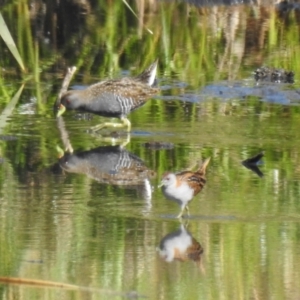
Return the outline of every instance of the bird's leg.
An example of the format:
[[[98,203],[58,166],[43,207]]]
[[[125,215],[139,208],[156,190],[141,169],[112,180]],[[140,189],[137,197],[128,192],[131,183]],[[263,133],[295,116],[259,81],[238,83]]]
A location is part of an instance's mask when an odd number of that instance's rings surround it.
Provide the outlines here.
[[[106,127],[111,127],[118,128],[127,127],[127,132],[130,132],[131,128],[131,122],[125,117],[123,118],[121,118],[122,123],[116,123],[108,122],[96,125],[96,126],[91,127],[91,130],[95,132],[100,130]]]
[[[131,139],[130,133],[123,134],[117,135],[115,138],[113,134],[105,136],[105,135],[98,134],[95,132],[89,132],[90,135],[94,137],[99,141],[107,143],[109,143],[113,146],[119,145],[121,148],[125,148],[128,143],[130,142],[130,137]],[[74,152],[67,148],[66,151],[67,151],[71,153]]]
[[[189,224],[189,220],[187,220],[183,225],[185,229],[187,229]]]
[[[185,209],[185,206],[182,206],[181,208],[181,212],[179,214],[176,218],[181,219]]]
[[[130,132],[131,130],[131,122],[125,117],[121,119],[124,125],[124,127],[127,127],[127,132]]]
[[[190,216],[190,213],[188,205],[186,205],[185,208],[187,212],[188,216]]]

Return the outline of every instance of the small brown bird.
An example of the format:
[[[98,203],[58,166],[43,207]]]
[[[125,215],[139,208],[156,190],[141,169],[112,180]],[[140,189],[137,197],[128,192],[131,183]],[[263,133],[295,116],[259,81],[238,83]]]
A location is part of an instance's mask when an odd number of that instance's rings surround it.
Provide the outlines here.
[[[119,118],[122,120],[122,124],[114,123],[108,123],[100,124],[92,128],[95,132],[105,127],[127,127],[127,131],[129,132],[131,128],[131,124],[127,117],[129,113],[143,105],[151,97],[158,93],[159,89],[152,87],[155,81],[158,59],[146,69],[146,70],[136,77],[131,78],[127,77],[119,79],[101,81],[101,82],[94,84],[83,90],[75,90],[67,91],[61,98],[57,117],[61,116],[65,111],[66,109],[73,110],[78,110],[95,114],[106,117]]]
[[[166,198],[174,201],[178,203],[181,207],[181,211],[177,217],[177,218],[181,218],[186,208],[188,214],[189,216],[189,211],[188,204],[203,188],[206,182],[205,176],[206,170],[210,160],[210,158],[207,158],[200,167],[197,171],[185,171],[177,173],[173,173],[167,172],[163,177],[161,183],[159,187],[162,187],[162,191]]]

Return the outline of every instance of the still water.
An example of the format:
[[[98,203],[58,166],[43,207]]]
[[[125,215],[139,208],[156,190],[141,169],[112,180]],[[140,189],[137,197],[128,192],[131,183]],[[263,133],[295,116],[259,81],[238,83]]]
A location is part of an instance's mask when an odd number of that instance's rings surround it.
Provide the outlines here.
[[[40,42],[40,70],[26,81],[17,74],[2,72],[0,135],[0,277],[20,278],[11,285],[0,281],[0,299],[119,299],[123,298],[176,299],[300,299],[300,264],[299,144],[300,140],[298,43],[291,37],[300,30],[294,17],[296,10],[282,18],[271,5],[268,9],[258,6],[203,7],[184,3],[146,3],[144,8],[131,3],[145,21],[143,25],[134,23],[124,4],[112,7],[101,2],[74,34],[57,36],[61,47],[57,52]],[[92,126],[108,119],[69,111],[63,115],[63,129],[51,111],[60,88],[65,67],[74,64],[79,67],[71,85],[85,86],[103,78],[136,75],[156,57],[160,59],[158,77],[161,93],[131,114],[132,133],[105,131],[93,135],[86,131]],[[191,216],[178,221],[179,206],[165,198],[158,186],[164,172],[193,169],[208,156],[212,158],[207,170],[205,189],[190,203]],[[277,67],[293,69],[296,83],[256,83],[252,72],[265,61]],[[109,18],[118,14],[126,14],[126,37],[115,36]],[[254,171],[242,165],[242,161],[264,151],[264,156]],[[256,30],[263,32],[259,44],[255,37],[246,35],[253,32],[253,10],[258,14],[257,19],[266,21]],[[157,39],[151,40],[143,31],[144,25],[158,30]],[[66,134],[74,152],[62,152]],[[187,34],[176,20],[190,21]],[[103,60],[95,54],[92,62],[96,44],[103,53]],[[142,47],[138,53],[135,46],[147,44],[148,52]],[[103,16],[105,10],[106,20],[96,21],[95,16]],[[13,62],[6,61],[8,70],[13,70]],[[77,52],[80,42],[85,45],[84,51]],[[248,46],[247,51],[239,52],[242,44]],[[7,23],[13,22],[6,13]]]

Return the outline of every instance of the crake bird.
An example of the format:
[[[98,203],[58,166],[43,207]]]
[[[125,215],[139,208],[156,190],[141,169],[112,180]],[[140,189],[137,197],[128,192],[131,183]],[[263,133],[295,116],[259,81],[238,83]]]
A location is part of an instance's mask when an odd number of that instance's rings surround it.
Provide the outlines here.
[[[146,69],[146,70],[136,77],[124,77],[120,79],[105,80],[98,83],[94,84],[83,90],[72,90],[68,91],[62,95],[58,109],[57,117],[61,116],[66,110],[77,110],[91,113],[106,117],[119,118],[121,119],[122,123],[106,123],[100,124],[92,128],[92,130],[97,131],[105,127],[127,127],[127,131],[129,132],[131,128],[131,124],[127,117],[130,112],[135,110],[144,104],[149,99],[158,93],[159,89],[154,87],[158,60],[157,60]]]
[[[181,210],[177,218],[181,218],[186,208],[188,214],[189,216],[189,210],[188,205],[191,200],[202,190],[206,182],[205,173],[206,175],[206,169],[211,158],[207,158],[202,164],[197,171],[184,171],[176,173],[171,173],[169,172],[165,173],[159,186],[167,199],[172,200],[176,202],[181,206]]]

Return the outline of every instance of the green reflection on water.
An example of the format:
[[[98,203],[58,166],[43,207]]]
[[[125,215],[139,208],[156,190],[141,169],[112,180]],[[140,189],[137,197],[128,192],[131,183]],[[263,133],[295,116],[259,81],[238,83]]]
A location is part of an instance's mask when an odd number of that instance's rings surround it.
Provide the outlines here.
[[[15,63],[6,53],[5,46],[0,43],[0,62],[8,71],[0,70],[0,104],[3,109],[20,88],[20,81],[27,81],[13,115],[8,119],[0,140],[1,155],[0,186],[0,276],[34,278],[127,292],[133,290],[154,299],[296,299],[299,279],[299,187],[298,148],[300,119],[298,105],[285,105],[263,102],[257,97],[228,99],[208,98],[194,103],[177,100],[180,96],[187,100],[187,95],[198,97],[207,85],[220,79],[237,80],[249,79],[253,70],[259,65],[265,63],[294,70],[298,75],[298,29],[296,16],[290,13],[288,25],[270,7],[267,12],[263,8],[240,6],[207,8],[201,9],[176,3],[161,3],[155,8],[146,3],[144,24],[155,32],[152,37],[137,27],[137,22],[121,3],[110,5],[100,0],[97,7],[90,4],[91,13],[75,15],[76,19],[66,17],[67,10],[57,17],[66,23],[58,31],[48,29],[58,26],[48,1],[44,24],[50,32],[49,42],[32,30],[27,1],[4,6],[3,14],[25,59],[29,75],[23,78],[14,71]],[[80,69],[72,83],[89,84],[101,78],[120,76],[124,73],[136,74],[157,57],[160,59],[159,85],[163,87],[161,95],[130,115],[133,127],[131,141],[125,149],[138,157],[154,175],[149,179],[152,186],[151,199],[143,197],[137,188],[100,182],[82,173],[68,173],[59,169],[56,145],[62,145],[52,110],[65,67],[74,64]],[[202,193],[192,201],[188,229],[193,237],[204,249],[200,264],[191,260],[185,261],[164,262],[156,250],[163,237],[179,229],[180,223],[173,217],[179,212],[176,204],[166,200],[156,187],[163,173],[168,170],[177,171],[190,167],[209,156],[213,158],[207,174],[208,183]],[[97,298],[97,294],[53,289],[1,285],[0,298],[52,299]],[[98,137],[93,137],[86,133],[86,129],[105,119],[96,116],[91,120],[77,120],[71,112],[64,117],[71,142],[76,153],[107,145]],[[241,165],[241,161],[256,154],[262,150],[266,151],[261,169],[265,176],[261,178]],[[147,149],[143,143],[161,141],[173,144],[173,148],[159,150]],[[267,24],[257,28],[254,37],[251,24]],[[256,36],[269,36],[257,43]]]

